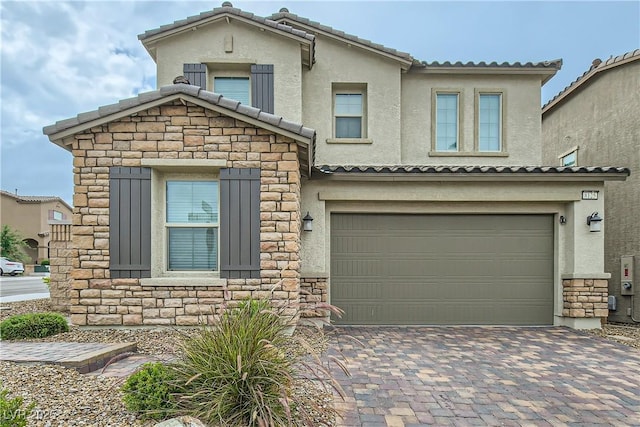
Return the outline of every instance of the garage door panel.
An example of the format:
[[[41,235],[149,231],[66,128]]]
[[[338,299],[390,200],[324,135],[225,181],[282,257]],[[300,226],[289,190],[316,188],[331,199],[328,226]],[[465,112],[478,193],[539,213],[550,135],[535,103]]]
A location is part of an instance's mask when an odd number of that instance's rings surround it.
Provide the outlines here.
[[[332,219],[330,301],[348,312],[338,323],[356,324],[551,324],[553,319],[553,225],[551,216],[537,215],[385,215],[333,214]]]

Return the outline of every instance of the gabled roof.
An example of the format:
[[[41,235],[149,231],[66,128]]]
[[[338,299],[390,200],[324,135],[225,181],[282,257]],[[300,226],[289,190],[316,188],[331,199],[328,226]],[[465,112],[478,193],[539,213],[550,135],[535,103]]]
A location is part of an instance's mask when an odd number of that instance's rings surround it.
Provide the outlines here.
[[[511,63],[507,62],[500,63],[496,62],[487,63],[483,61],[478,63],[472,62],[468,62],[464,63],[460,61],[453,63],[449,61],[443,62],[436,62],[414,61],[412,71],[427,73],[440,73],[445,72],[449,74],[454,73],[468,74],[497,73],[529,74],[544,75],[545,77],[542,81],[543,84],[553,77],[562,66],[562,59],[558,59],[540,62],[528,62],[524,63],[518,62]]]
[[[275,33],[296,39],[301,45],[302,50],[304,57],[302,62],[310,68],[314,62],[315,36],[306,32],[281,23],[246,12],[234,7],[228,2],[224,2],[221,7],[179,20],[152,30],[145,31],[143,34],[139,34],[138,37],[154,60],[156,59],[153,42],[166,37],[189,30],[195,29],[199,26],[219,21],[234,19],[271,31]]]
[[[324,165],[322,166],[314,166],[312,170],[315,177],[345,177],[349,175],[392,176],[402,175],[406,178],[431,179],[480,179],[484,178],[504,180],[509,178],[535,180],[554,180],[559,178],[569,180],[594,180],[596,175],[602,180],[625,180],[630,174],[630,169],[621,167],[565,167],[543,166],[466,166],[388,165],[357,166],[353,165]]]
[[[53,142],[68,150],[74,135],[96,126],[98,126],[177,99],[182,99],[254,125],[294,139],[298,144],[301,166],[307,173],[313,162],[313,146],[315,138],[315,130],[263,111],[257,108],[246,105],[216,93],[204,90],[197,86],[185,84],[174,84],[162,87],[158,90],[142,93],[135,97],[122,100],[116,103],[100,107],[96,110],[79,114],[75,117],[59,121],[54,124],[43,128],[43,132]]]
[[[613,56],[604,62],[598,58],[595,59],[589,69],[569,85],[543,106],[542,113],[544,114],[569,97],[580,88],[585,86],[594,80],[604,72],[611,69],[639,60],[640,60],[640,49],[639,49],[614,57]]]
[[[357,45],[367,50],[370,50],[398,60],[404,64],[405,69],[409,68],[414,59],[409,53],[399,51],[347,33],[297,15],[289,12],[287,8],[282,8],[279,12],[269,16],[270,20],[302,27],[312,32],[319,32],[329,37]]]
[[[57,202],[61,203],[70,210],[72,209],[64,200],[57,196],[34,196],[20,195],[6,191],[0,189],[0,194],[10,197],[14,199],[19,203],[32,203],[34,204],[50,202]]]

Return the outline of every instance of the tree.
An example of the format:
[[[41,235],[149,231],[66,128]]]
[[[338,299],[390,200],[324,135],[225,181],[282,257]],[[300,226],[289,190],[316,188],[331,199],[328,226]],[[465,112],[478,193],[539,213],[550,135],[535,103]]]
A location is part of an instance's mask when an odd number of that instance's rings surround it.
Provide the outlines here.
[[[0,231],[0,238],[1,256],[5,257],[9,259],[26,263],[30,262],[30,257],[27,255],[26,250],[27,246],[19,232],[6,225],[4,225]]]

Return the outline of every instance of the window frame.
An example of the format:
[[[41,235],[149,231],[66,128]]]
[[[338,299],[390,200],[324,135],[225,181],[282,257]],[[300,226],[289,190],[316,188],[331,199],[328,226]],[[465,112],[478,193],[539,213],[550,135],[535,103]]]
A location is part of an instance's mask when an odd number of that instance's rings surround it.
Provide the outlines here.
[[[152,210],[151,233],[152,237],[151,248],[151,278],[203,277],[220,278],[220,187],[219,170],[210,173],[190,171],[186,170],[182,172],[174,171],[163,171],[153,168],[152,173]],[[183,181],[187,182],[200,181],[216,181],[218,190],[217,197],[217,223],[171,223],[167,221],[167,185],[168,181]],[[206,228],[213,227],[218,229],[216,246],[217,250],[216,270],[169,270],[169,231],[171,227],[176,228],[182,227],[187,228],[201,227]]]
[[[242,105],[252,106],[251,75],[244,75],[244,73],[237,73],[237,72],[229,75],[225,75],[228,73],[217,73],[212,76],[212,84],[213,92],[221,94],[224,98],[234,99],[244,104]],[[242,100],[237,99],[229,97],[220,92],[216,92],[216,79],[237,80],[246,80],[247,84],[247,104],[243,103]]]
[[[578,165],[578,157],[579,147],[575,146],[570,149],[564,152],[558,156],[559,162],[560,162],[560,166],[565,167],[577,167]],[[569,156],[572,156],[570,155],[574,155],[574,160],[573,164],[569,165],[566,165],[564,160]]]
[[[474,152],[486,154],[498,154],[506,152],[506,146],[505,131],[506,133],[505,118],[505,92],[501,89],[486,89],[475,89],[475,96],[474,109],[475,113],[474,134]],[[499,96],[499,123],[498,127],[499,131],[499,137],[498,142],[499,146],[499,150],[482,150],[480,146],[480,127],[481,113],[480,104],[481,98],[486,95],[491,96]]]
[[[373,142],[368,137],[368,108],[367,83],[332,83],[331,102],[332,128],[331,137],[327,139],[327,143],[369,143]],[[336,103],[338,95],[361,95],[361,111],[360,115],[337,115],[336,108]],[[360,117],[360,137],[339,137],[337,134],[337,119],[340,117]]]
[[[454,88],[432,88],[431,111],[431,153],[436,153],[442,155],[456,154],[462,152],[463,133],[461,129],[464,122],[463,105],[463,93],[462,89]],[[442,150],[438,149],[437,139],[438,135],[438,116],[437,112],[438,108],[438,95],[455,95],[457,98],[456,125],[457,140],[456,143],[456,150]]]

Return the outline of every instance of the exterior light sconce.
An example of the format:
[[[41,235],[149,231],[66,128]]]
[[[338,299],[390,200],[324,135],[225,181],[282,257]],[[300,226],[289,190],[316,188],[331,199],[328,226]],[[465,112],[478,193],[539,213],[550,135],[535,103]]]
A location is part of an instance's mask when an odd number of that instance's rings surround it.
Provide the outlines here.
[[[313,218],[310,215],[308,211],[307,213],[303,219],[303,230],[309,232],[313,230],[312,225]]]
[[[593,212],[592,214],[587,217],[587,224],[590,228],[590,232],[600,232],[603,219],[598,214],[598,212]]]
[[[565,216],[561,215],[559,218],[559,222],[561,225],[565,225],[567,222],[567,218]]]

